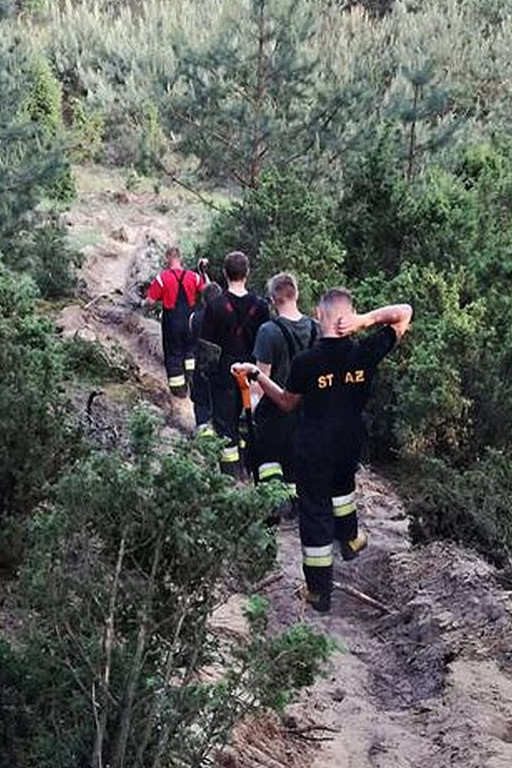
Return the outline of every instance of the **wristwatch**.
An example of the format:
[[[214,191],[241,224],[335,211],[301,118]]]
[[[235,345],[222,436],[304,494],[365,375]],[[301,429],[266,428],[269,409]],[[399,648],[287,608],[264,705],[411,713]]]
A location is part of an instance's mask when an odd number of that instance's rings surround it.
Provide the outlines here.
[[[258,377],[259,378],[261,372],[257,367],[252,373],[248,374],[247,378],[251,381],[257,381]]]

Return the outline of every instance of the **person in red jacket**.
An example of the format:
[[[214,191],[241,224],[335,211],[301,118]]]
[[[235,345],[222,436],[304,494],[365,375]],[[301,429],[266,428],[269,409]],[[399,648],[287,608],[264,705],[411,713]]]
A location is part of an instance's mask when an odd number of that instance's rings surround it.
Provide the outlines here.
[[[171,394],[180,397],[187,397],[187,382],[191,379],[195,366],[193,340],[190,335],[189,324],[190,315],[202,290],[209,281],[206,271],[208,263],[206,259],[200,259],[197,272],[183,268],[181,253],[176,246],[166,249],[167,268],[157,274],[149,286],[146,296],[147,302],[151,305],[159,301],[162,303],[162,341],[165,366]]]

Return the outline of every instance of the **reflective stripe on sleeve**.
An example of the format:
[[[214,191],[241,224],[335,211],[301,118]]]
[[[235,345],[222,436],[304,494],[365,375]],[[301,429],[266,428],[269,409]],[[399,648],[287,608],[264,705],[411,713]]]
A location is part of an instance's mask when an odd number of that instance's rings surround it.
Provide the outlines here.
[[[267,480],[281,478],[283,477],[283,474],[281,466],[279,462],[269,462],[261,464],[258,468],[258,475],[260,480]]]
[[[294,483],[286,483],[286,487],[290,498],[293,498],[297,497],[297,491],[296,484]]]
[[[237,446],[230,447],[226,447],[222,449],[222,454],[221,461],[225,463],[229,463],[239,461],[239,451]]]
[[[303,546],[303,565],[311,567],[330,567],[333,563],[333,548],[332,544],[320,547]]]
[[[342,517],[347,516],[352,513],[356,511],[355,496],[355,492],[347,495],[332,498],[334,514],[335,517]]]
[[[186,382],[185,377],[182,373],[180,375],[169,377],[168,382],[169,383],[169,387],[174,388],[182,387],[185,386]]]
[[[159,272],[156,276],[156,279],[162,289],[164,286],[163,280],[160,273]]]
[[[195,358],[186,358],[184,362],[184,366],[186,371],[194,371],[195,369]]]

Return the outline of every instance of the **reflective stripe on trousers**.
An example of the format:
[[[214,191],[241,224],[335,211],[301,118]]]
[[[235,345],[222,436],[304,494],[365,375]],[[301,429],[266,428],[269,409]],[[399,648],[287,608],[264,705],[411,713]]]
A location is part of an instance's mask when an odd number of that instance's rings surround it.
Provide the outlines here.
[[[233,446],[229,447],[226,447],[222,449],[221,461],[225,463],[230,463],[239,461],[240,459],[239,451],[238,446]]]
[[[274,479],[283,479],[283,472],[281,466],[279,462],[268,462],[261,464],[258,468],[258,475],[260,481],[268,481]]]
[[[196,435],[203,437],[214,437],[216,433],[213,427],[210,423],[203,423],[198,426],[196,430]]]
[[[168,382],[170,388],[176,388],[185,386],[186,382],[184,374],[169,377]]]
[[[323,568],[332,566],[334,558],[333,555],[333,544],[318,547],[306,546],[303,547],[303,562],[304,566],[319,568]]]
[[[332,498],[334,516],[338,518],[347,516],[355,512],[356,512],[355,493],[351,493],[346,495]]]

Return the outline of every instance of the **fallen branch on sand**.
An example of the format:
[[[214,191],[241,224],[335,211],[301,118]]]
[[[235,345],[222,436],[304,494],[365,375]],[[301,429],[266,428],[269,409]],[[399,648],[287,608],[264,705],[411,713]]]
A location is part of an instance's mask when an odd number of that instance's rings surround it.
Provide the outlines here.
[[[392,610],[387,606],[363,592],[349,585],[345,585],[337,581],[333,582],[333,587],[366,604],[388,614],[392,613]]]

